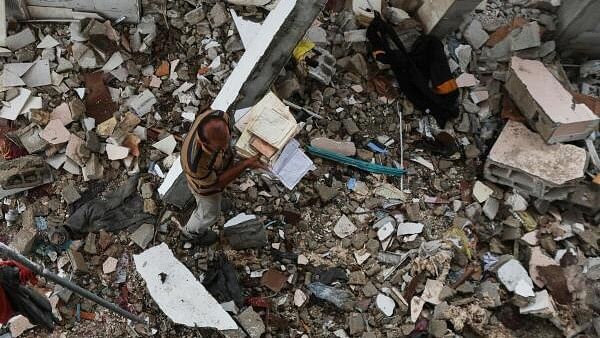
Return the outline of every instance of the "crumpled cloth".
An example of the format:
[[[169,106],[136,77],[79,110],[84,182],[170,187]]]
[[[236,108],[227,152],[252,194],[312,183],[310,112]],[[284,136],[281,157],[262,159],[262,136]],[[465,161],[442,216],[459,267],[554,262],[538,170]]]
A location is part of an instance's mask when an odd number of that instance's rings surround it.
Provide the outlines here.
[[[21,314],[29,319],[30,322],[35,325],[41,325],[49,329],[53,329],[57,321],[52,312],[52,308],[48,299],[24,284],[29,282],[36,283],[37,279],[31,271],[19,263],[12,261],[0,261],[0,323],[6,324],[10,318],[17,314]]]
[[[145,223],[154,223],[154,216],[143,212],[143,199],[136,192],[139,176],[136,175],[128,179],[126,183],[113,192],[107,194],[104,198],[100,197],[95,198],[81,205],[69,218],[66,222],[65,226],[75,233],[83,233],[96,232],[100,230],[104,230],[112,232],[127,228],[132,228],[137,227]]]
[[[221,303],[227,302],[233,300],[237,306],[241,308],[244,303],[244,299],[235,268],[233,266],[223,255],[219,255],[209,266],[209,268],[202,283],[209,293]]]

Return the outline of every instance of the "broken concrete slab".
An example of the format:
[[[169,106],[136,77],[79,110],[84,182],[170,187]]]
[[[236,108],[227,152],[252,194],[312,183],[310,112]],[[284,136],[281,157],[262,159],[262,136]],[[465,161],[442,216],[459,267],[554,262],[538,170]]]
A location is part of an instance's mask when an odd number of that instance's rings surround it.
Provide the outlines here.
[[[501,184],[513,187],[518,191],[527,195],[550,200],[563,199],[576,189],[576,182],[583,177],[587,162],[587,155],[584,149],[568,144],[562,144],[548,145],[540,135],[532,132],[523,124],[513,121],[509,121],[496,141],[489,154],[485,165],[484,172],[486,179]]]
[[[6,38],[6,47],[13,51],[13,52],[18,50],[30,44],[35,43],[36,39],[31,29],[27,28],[18,33],[11,35]]]
[[[46,35],[36,47],[36,48],[41,49],[53,48],[59,45],[60,43],[50,35]]]
[[[166,244],[162,243],[145,251],[138,255],[134,255],[135,268],[145,281],[149,292],[160,308],[168,317],[176,323],[185,325],[189,327],[211,327],[221,330],[234,330],[238,328],[235,322],[194,276],[180,261],[176,259],[172,252]]]
[[[522,59],[514,56],[511,60],[510,71],[505,86],[512,99],[528,120],[533,128],[549,143],[566,142],[585,139],[593,130],[597,129],[600,122],[600,118],[593,113],[585,104],[574,104],[573,96],[540,61]]]

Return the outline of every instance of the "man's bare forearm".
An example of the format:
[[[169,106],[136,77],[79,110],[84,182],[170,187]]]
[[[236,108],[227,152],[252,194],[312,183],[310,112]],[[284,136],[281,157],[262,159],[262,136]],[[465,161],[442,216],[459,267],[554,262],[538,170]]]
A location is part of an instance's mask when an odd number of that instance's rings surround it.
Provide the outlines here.
[[[237,163],[232,167],[224,172],[219,176],[217,181],[215,185],[218,189],[223,189],[232,182],[236,179],[248,168],[250,163],[248,159],[241,161]]]

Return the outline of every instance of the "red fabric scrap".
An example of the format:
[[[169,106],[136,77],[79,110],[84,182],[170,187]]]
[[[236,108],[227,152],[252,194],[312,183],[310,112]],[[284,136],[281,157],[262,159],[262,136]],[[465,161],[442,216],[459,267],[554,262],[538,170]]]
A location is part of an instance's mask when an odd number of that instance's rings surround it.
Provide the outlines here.
[[[34,284],[37,283],[37,279],[35,275],[27,268],[21,264],[17,262],[13,261],[0,261],[0,267],[4,266],[8,266],[17,267],[19,270],[19,283],[24,284],[30,282]],[[0,323],[5,324],[7,323],[9,319],[13,317],[14,312],[3,288],[0,286]]]

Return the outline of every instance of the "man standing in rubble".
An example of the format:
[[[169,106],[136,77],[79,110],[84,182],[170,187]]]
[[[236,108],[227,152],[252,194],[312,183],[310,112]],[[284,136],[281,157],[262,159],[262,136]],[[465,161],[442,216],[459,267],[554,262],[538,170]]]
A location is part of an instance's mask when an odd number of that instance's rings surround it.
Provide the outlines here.
[[[183,230],[183,238],[203,246],[212,245],[218,238],[217,234],[210,229],[217,222],[221,209],[222,193],[223,189],[237,178],[248,168],[254,169],[265,168],[257,156],[234,163],[234,152],[231,146],[231,134],[229,126],[229,116],[224,111],[209,110],[205,111],[196,118],[185,139],[182,147],[181,156],[182,166],[190,188],[196,200],[197,206]]]

